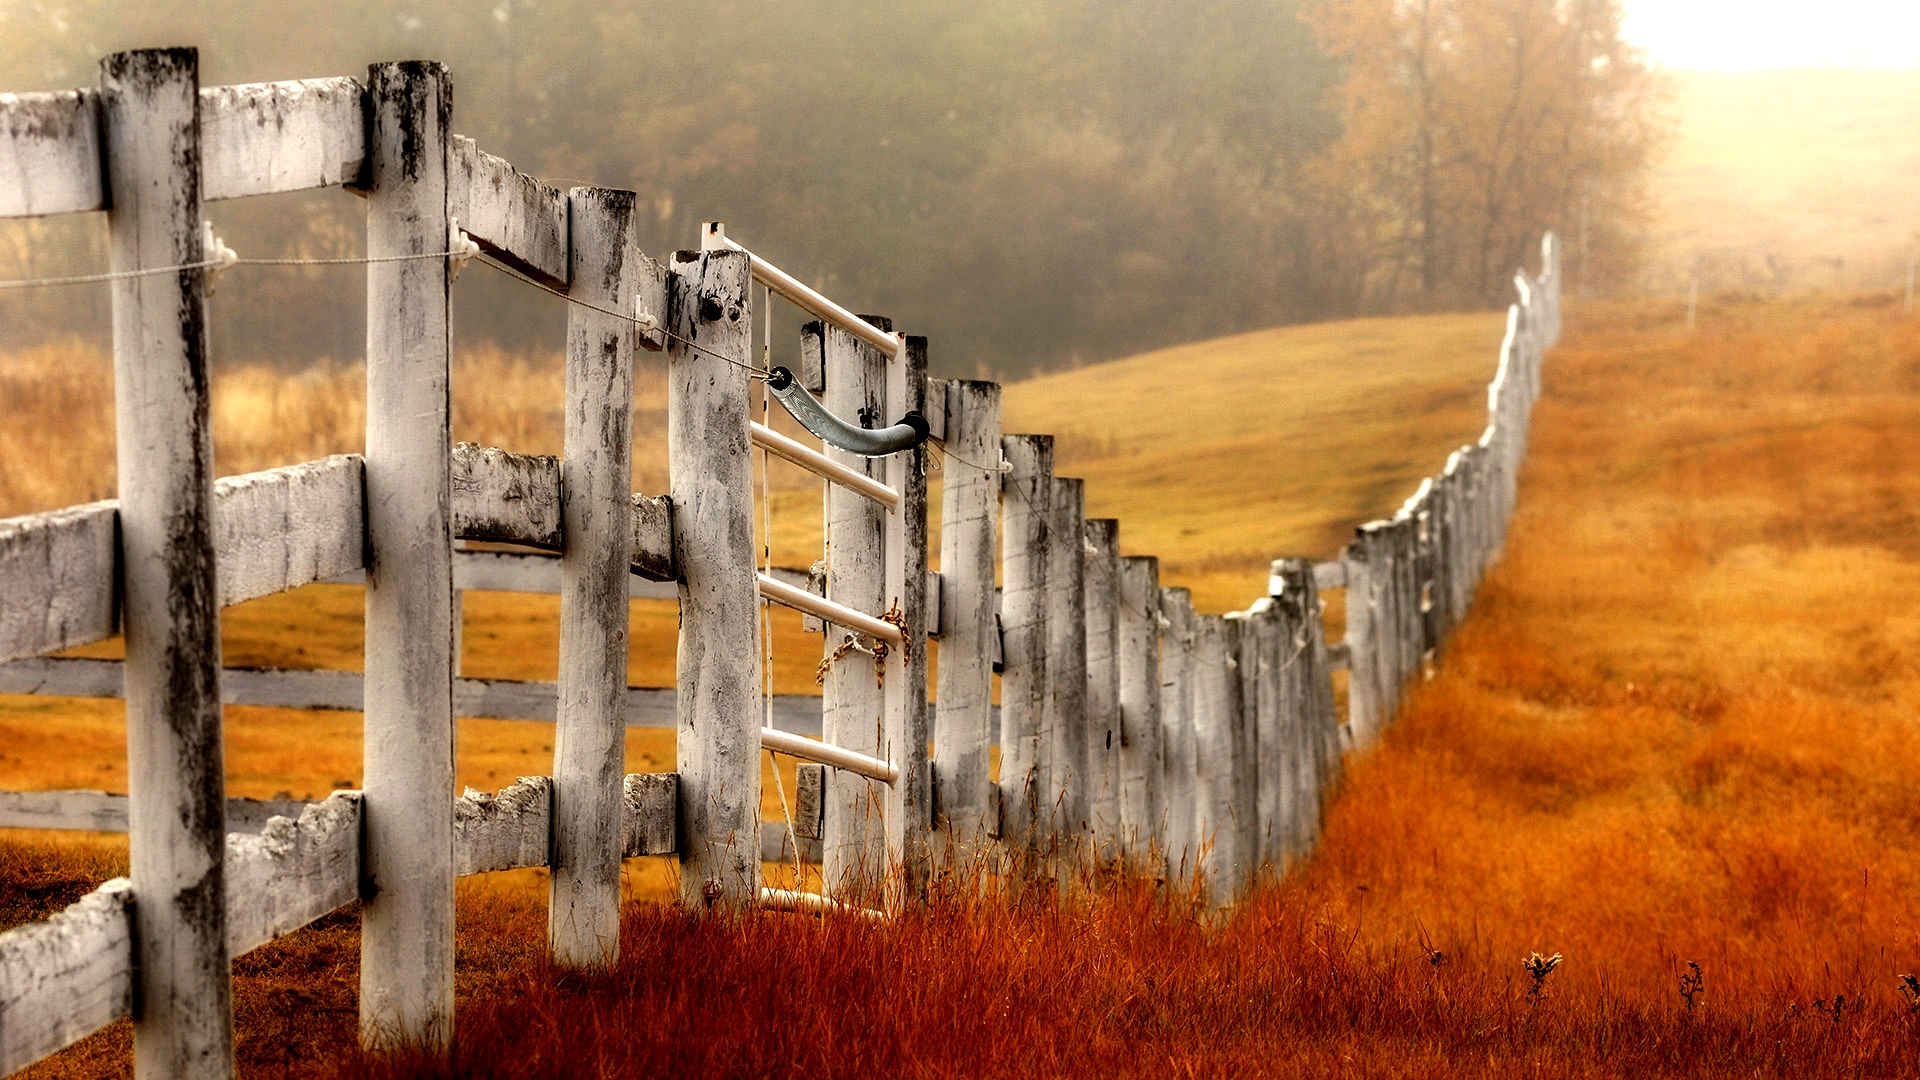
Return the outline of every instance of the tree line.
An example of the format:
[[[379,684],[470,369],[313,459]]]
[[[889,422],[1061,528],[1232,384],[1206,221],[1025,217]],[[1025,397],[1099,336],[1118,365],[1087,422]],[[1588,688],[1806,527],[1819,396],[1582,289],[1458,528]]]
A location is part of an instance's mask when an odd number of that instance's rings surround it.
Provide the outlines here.
[[[850,303],[935,337],[935,365],[950,373],[1016,374],[1265,326],[1371,312],[1495,305],[1544,228],[1585,240],[1576,274],[1600,288],[1631,275],[1645,169],[1657,141],[1657,76],[1620,38],[1617,0],[922,0],[915,1],[451,0],[15,0],[0,5],[0,86],[15,91],[91,84],[98,55],[118,48],[164,43],[197,44],[207,84],[349,73],[397,56],[443,59],[453,68],[456,129],[543,178],[636,189],[649,207],[645,243],[655,254],[694,243],[699,220],[722,219],[744,242]],[[214,304],[216,354],[289,363],[357,356],[362,347],[363,273],[319,268],[247,273],[220,288],[246,301]],[[245,255],[340,256],[360,251],[362,207],[350,194],[320,191],[212,207],[224,237]],[[461,280],[458,335],[515,349],[557,344],[560,304],[477,269]],[[0,227],[0,277],[44,276],[104,263],[103,223],[51,220]],[[105,327],[105,291],[0,296],[0,346]]]

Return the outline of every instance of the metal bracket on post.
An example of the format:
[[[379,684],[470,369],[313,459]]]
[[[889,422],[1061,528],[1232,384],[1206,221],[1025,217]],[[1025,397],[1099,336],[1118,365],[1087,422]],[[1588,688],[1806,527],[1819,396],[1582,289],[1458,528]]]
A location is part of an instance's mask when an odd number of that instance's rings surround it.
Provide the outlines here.
[[[884,457],[910,450],[925,442],[931,432],[928,423],[918,411],[908,411],[898,423],[883,429],[867,429],[851,423],[832,413],[802,385],[789,369],[776,366],[768,376],[767,385],[775,399],[807,430],[838,449],[865,457]]]

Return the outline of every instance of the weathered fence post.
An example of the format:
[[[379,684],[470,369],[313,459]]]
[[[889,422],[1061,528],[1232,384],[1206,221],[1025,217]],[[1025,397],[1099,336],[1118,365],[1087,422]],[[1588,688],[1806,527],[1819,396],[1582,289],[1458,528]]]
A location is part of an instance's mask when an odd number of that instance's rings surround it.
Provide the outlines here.
[[[1470,598],[1477,593],[1479,584],[1490,565],[1493,528],[1491,521],[1493,510],[1489,455],[1484,443],[1478,441],[1469,445],[1466,450],[1471,500],[1471,572],[1472,584],[1468,592]]]
[[[1085,702],[1088,773],[1089,814],[1096,854],[1103,859],[1120,854],[1120,765],[1123,742],[1120,704],[1119,627],[1120,585],[1118,521],[1113,519],[1086,520],[1083,532],[1088,550],[1085,560],[1084,621],[1086,680]]]
[[[994,583],[997,554],[1001,479],[1000,386],[994,382],[957,380],[948,384],[946,455],[943,462],[943,503],[941,519],[941,631],[934,741],[934,779],[938,810],[952,836],[963,845],[978,845],[999,829],[993,815],[991,767],[992,669],[998,632]]]
[[[196,269],[114,281],[112,295],[125,678],[131,872],[136,887],[135,1071],[142,1077],[230,1077],[234,1067],[224,864],[225,815],[220,678],[221,658],[212,513],[212,460],[204,271]],[[111,269],[116,273],[202,262],[200,133],[197,54],[189,48],[118,53],[101,63],[103,156],[108,190]]]
[[[632,545],[631,460],[634,332],[630,322],[605,312],[630,310],[643,278],[655,269],[637,248],[634,192],[582,187],[569,192],[570,295],[584,302],[569,305],[566,366],[565,451],[561,464],[562,524],[560,659],[554,747],[551,868],[548,935],[555,962],[564,967],[608,967],[618,960],[622,814],[628,646],[628,584]]]
[[[1465,592],[1469,579],[1469,572],[1465,566],[1465,525],[1467,492],[1461,452],[1455,451],[1450,455],[1441,475],[1441,482],[1444,489],[1441,541],[1441,572],[1445,586],[1445,631],[1448,638],[1464,618],[1467,607]]]
[[[1164,834],[1169,872],[1185,882],[1197,876],[1200,845],[1197,782],[1197,751],[1195,733],[1195,617],[1187,588],[1161,588],[1161,607],[1167,622],[1163,639],[1162,745]]]
[[[1425,484],[1417,500],[1411,500],[1394,521],[1398,553],[1401,628],[1400,633],[1402,665],[1401,679],[1402,690],[1423,672],[1427,647],[1426,618],[1423,570],[1423,525],[1425,493]]]
[[[368,257],[429,256],[368,264],[366,519],[368,537],[364,702],[364,892],[361,951],[361,1037],[369,1045],[416,1043],[445,1049],[452,1039],[454,935],[453,792],[454,783],[452,573],[450,498],[449,266],[437,253],[449,251],[448,159],[451,86],[445,68],[429,62],[374,65],[368,80]]]
[[[1343,554],[1347,575],[1345,594],[1345,638],[1348,648],[1348,711],[1349,741],[1356,752],[1364,752],[1374,744],[1384,723],[1379,677],[1377,589],[1368,534],[1363,526]]]
[[[1049,586],[1053,445],[1050,435],[1008,435],[1002,439],[1002,452],[1011,469],[1004,477],[1001,500],[1004,541],[1002,549],[1003,600],[1001,617],[1003,640],[1000,779],[1002,815],[1000,837],[1013,849],[1033,853],[1046,826],[1052,780],[1047,766],[1044,723],[1049,707]]]
[[[1418,618],[1416,654],[1421,658],[1414,669],[1419,672],[1438,647],[1445,630],[1440,624],[1445,603],[1438,593],[1439,579],[1436,571],[1438,559],[1438,518],[1440,503],[1439,488],[1431,478],[1423,483],[1421,496],[1410,507],[1410,531],[1414,547],[1414,594]]]
[[[1341,780],[1342,752],[1317,587],[1312,565],[1305,560],[1291,559],[1276,563],[1276,576],[1283,585],[1275,600],[1280,658],[1285,674],[1283,693],[1287,711],[1289,807],[1286,839],[1290,857],[1304,856],[1315,846],[1326,801]]]
[[[1226,615],[1235,639],[1227,664],[1236,686],[1236,708],[1232,716],[1232,818],[1238,855],[1237,888],[1251,884],[1260,863],[1262,823],[1260,812],[1260,792],[1269,782],[1259,771],[1258,679],[1274,664],[1260,651],[1259,624],[1272,621],[1272,599],[1262,596],[1249,610]]]
[[[750,256],[738,251],[677,252],[669,296],[668,443],[675,557],[680,571],[676,750],[680,800],[679,834],[682,900],[691,910],[742,909],[757,902],[760,883],[760,660],[754,540],[749,398]]]
[[[1201,865],[1212,903],[1218,905],[1230,902],[1242,883],[1241,823],[1236,818],[1234,773],[1240,693],[1237,671],[1239,623],[1217,614],[1196,617],[1193,665],[1195,692],[1194,721],[1197,770],[1196,826],[1200,843],[1208,851]]]
[[[1298,807],[1297,766],[1304,749],[1292,679],[1294,672],[1283,644],[1286,598],[1283,593],[1255,603],[1242,630],[1242,663],[1244,707],[1251,715],[1257,738],[1254,760],[1257,777],[1256,845],[1248,861],[1270,867],[1276,873],[1283,872],[1294,855],[1293,830]]]
[[[1313,772],[1302,785],[1313,792],[1301,851],[1311,851],[1317,844],[1325,807],[1344,779],[1344,750],[1335,698],[1320,599],[1310,568],[1303,563],[1301,598],[1304,633],[1297,633],[1289,647],[1298,649],[1309,666],[1301,672],[1301,696],[1306,707],[1305,717],[1313,744],[1317,746]]]
[[[1049,685],[1046,750],[1051,772],[1051,785],[1046,792],[1051,834],[1064,840],[1086,832],[1088,814],[1087,663],[1085,609],[1084,481],[1055,477],[1051,501],[1049,544]]]
[[[884,790],[888,878],[895,900],[924,900],[931,876],[930,828],[932,816],[927,697],[928,651],[930,647],[927,594],[928,498],[926,470],[927,446],[923,445],[890,456],[883,462],[888,482],[901,496],[900,507],[886,517],[883,584],[888,606],[897,605],[904,624],[905,645],[887,656],[881,755],[898,766],[898,780]],[[875,422],[885,426],[907,412],[926,413],[927,339],[917,336],[904,338],[900,355],[886,366],[886,399],[891,411]]]
[[[1137,864],[1144,861],[1152,844],[1162,839],[1163,785],[1161,750],[1162,669],[1160,640],[1161,594],[1158,582],[1158,560],[1152,557],[1132,557],[1120,559],[1118,620],[1120,820],[1122,852]]]
[[[887,799],[880,781],[836,769],[827,774],[827,817],[822,866],[827,892],[861,903],[878,903],[888,868],[888,845],[884,812]],[[826,594],[830,601],[876,616],[888,609],[890,518],[900,518],[902,507],[889,510],[849,487],[832,483],[825,488]],[[893,760],[883,730],[888,709],[888,684],[901,681],[897,655],[877,663],[868,651],[848,651],[861,635],[829,624],[823,645],[828,661],[822,691],[824,741],[861,754]],[[872,428],[888,424],[888,359],[881,352],[837,326],[811,322],[805,333],[820,335],[827,409]],[[865,457],[829,446],[825,453],[838,463],[884,483],[891,469],[885,459]],[[881,330],[891,331],[889,319],[863,316]]]
[[[1401,677],[1404,672],[1401,660],[1401,624],[1399,583],[1403,574],[1394,526],[1391,521],[1374,521],[1360,527],[1358,543],[1363,546],[1370,619],[1369,651],[1374,659],[1370,676],[1374,693],[1374,716],[1376,735],[1393,721],[1397,707]]]

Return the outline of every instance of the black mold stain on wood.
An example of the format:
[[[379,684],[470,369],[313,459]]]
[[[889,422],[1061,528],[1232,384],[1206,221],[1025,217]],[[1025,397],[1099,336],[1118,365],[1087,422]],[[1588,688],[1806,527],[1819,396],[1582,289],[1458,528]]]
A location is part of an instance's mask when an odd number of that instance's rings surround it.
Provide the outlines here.
[[[396,180],[409,183],[421,179],[427,164],[427,155],[437,149],[444,156],[449,144],[447,134],[450,122],[452,89],[447,69],[437,62],[413,60],[374,65],[369,69],[368,90],[371,111],[376,120],[383,115],[395,115],[399,124],[400,144]],[[426,116],[430,108],[433,118],[430,126]]]
[[[75,135],[81,128],[83,118],[91,116],[97,103],[97,95],[91,91],[73,90],[21,96],[22,100],[1,114],[7,120],[6,133],[15,139],[61,140]]]

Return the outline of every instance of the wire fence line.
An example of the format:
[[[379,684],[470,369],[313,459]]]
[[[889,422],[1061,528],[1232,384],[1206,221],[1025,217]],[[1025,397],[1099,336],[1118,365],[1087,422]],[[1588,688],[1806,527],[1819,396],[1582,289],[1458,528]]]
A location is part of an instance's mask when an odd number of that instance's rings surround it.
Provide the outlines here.
[[[0,825],[128,830],[133,870],[49,920],[0,934],[0,1072],[14,1072],[142,1005],[134,1036],[138,1076],[232,1074],[231,957],[361,899],[362,1040],[449,1045],[453,1021],[453,887],[457,875],[533,865],[551,870],[550,951],[562,967],[602,968],[618,960],[619,860],[645,854],[679,859],[683,904],[717,914],[758,905],[828,916],[882,917],[924,900],[941,860],[1044,879],[1108,861],[1199,883],[1221,904],[1312,851],[1346,757],[1375,743],[1408,684],[1444,644],[1505,541],[1544,351],[1559,338],[1560,252],[1547,236],[1537,277],[1519,272],[1481,436],[1333,561],[1276,560],[1267,596],[1227,616],[1196,613],[1185,590],[1161,586],[1156,558],[1120,556],[1120,522],[1085,519],[1083,482],[1055,474],[1051,437],[1002,432],[998,384],[927,376],[928,342],[842,308],[708,225],[699,248],[655,261],[639,254],[633,192],[545,184],[445,129],[451,90],[439,65],[411,61],[344,78],[201,89],[191,49],[108,56],[98,90],[0,97],[0,217],[108,211],[113,293],[121,498],[0,522],[0,691],[125,697],[133,793],[0,792]],[[221,479],[211,473],[204,376],[206,290],[193,270],[334,260],[240,260],[203,226],[203,201],[343,184],[365,193],[368,279],[368,451]],[[447,343],[453,274],[472,256],[569,301],[565,454],[557,458],[451,443]],[[218,748],[223,703],[363,710],[364,786],[303,807],[228,800]],[[222,670],[217,649],[220,607],[318,582],[354,580],[367,589],[365,672]],[[907,450],[811,448],[754,421],[752,325],[776,295],[812,314],[792,379],[823,414],[863,429],[909,414],[925,429]],[[503,588],[560,594],[559,680],[531,684],[459,677],[454,646],[459,592]],[[829,545],[818,568],[779,569],[754,551],[754,447],[823,476]],[[552,774],[453,798],[455,716],[544,718],[557,724]],[[632,492],[632,372],[638,350],[667,354],[669,491]],[[825,634],[820,698],[773,697],[763,636],[769,603],[798,608]],[[628,599],[639,594],[679,602],[676,686],[627,686]],[[674,771],[622,775],[622,738],[632,722],[676,727]],[[760,820],[762,752],[803,759],[785,823]],[[822,893],[763,888],[765,859],[819,865]],[[49,654],[124,633],[126,661],[72,661]],[[1322,596],[1345,598],[1346,638],[1326,640]],[[929,445],[952,462],[937,507],[928,495]],[[105,137],[150,128],[181,133],[172,141]],[[939,573],[928,571],[933,515],[940,521]],[[1334,671],[1348,670],[1348,707],[1337,710]],[[516,551],[464,551],[464,540],[517,545]]]

